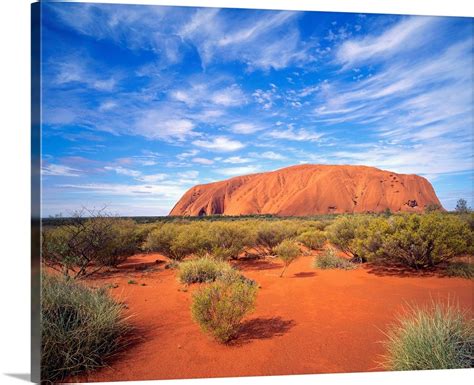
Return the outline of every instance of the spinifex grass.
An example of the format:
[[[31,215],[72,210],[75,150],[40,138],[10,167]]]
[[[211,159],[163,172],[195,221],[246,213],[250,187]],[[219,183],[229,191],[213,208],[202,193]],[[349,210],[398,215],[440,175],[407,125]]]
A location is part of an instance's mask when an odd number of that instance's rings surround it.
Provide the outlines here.
[[[216,280],[219,276],[228,271],[232,270],[232,268],[227,262],[215,260],[204,256],[203,258],[195,259],[179,263],[178,277],[181,283],[188,284],[203,282],[211,282]]]
[[[53,276],[43,275],[42,286],[42,318],[41,322],[42,336],[41,376],[43,381],[61,381],[68,376],[93,369],[104,365],[107,359],[125,345],[126,337],[131,328],[122,314],[123,306],[113,300],[104,289],[92,289],[71,280]]]
[[[387,354],[384,358],[384,366],[391,370],[417,370],[440,369],[469,368],[473,366],[474,360],[474,323],[456,304],[432,302],[429,307],[410,307],[407,315],[399,319],[397,324],[387,334],[388,339],[385,343]]]

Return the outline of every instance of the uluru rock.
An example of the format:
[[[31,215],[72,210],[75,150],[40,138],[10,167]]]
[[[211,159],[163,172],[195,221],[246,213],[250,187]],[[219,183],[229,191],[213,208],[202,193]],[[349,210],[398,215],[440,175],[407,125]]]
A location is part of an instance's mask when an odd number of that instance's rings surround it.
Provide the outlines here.
[[[430,182],[423,177],[411,174],[400,174],[371,167],[342,165],[316,165],[305,164],[285,168],[274,171],[240,176],[217,182],[195,186],[188,190],[171,210],[170,215],[178,216],[229,215],[270,214],[284,216],[304,216],[331,213],[352,213],[379,212],[389,209],[393,212],[422,212],[429,204],[441,205]]]

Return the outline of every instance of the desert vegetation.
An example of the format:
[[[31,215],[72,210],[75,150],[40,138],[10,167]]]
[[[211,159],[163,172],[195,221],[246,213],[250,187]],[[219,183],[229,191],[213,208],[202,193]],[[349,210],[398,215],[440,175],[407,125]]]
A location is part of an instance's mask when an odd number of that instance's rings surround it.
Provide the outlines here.
[[[474,218],[472,213],[462,210],[452,213],[428,209],[424,214],[387,213],[293,218],[278,218],[273,216],[221,217],[208,217],[204,219],[180,218],[149,220],[113,217],[101,211],[84,213],[50,222],[43,229],[42,245],[43,263],[53,275],[45,276],[43,287],[43,356],[44,378],[58,381],[72,375],[104,365],[108,358],[120,349],[130,328],[123,316],[123,306],[111,298],[105,289],[88,288],[85,284],[100,271],[115,272],[131,255],[158,255],[167,262],[163,266],[182,284],[183,292],[191,291],[191,317],[205,333],[212,335],[217,342],[226,343],[238,338],[244,318],[254,310],[260,284],[242,274],[241,266],[256,264],[268,269],[279,267],[274,260],[283,262],[283,269],[274,276],[283,276],[291,264],[299,265],[298,258],[310,255],[314,269],[352,270],[365,265],[408,269],[414,275],[424,270],[440,272],[439,276],[472,279],[474,275],[470,256],[474,250]],[[461,341],[472,332],[472,323],[451,308],[435,306],[432,310],[415,309],[388,333],[386,367],[397,370],[427,368],[463,367],[467,365],[466,352],[473,347]],[[143,276],[125,277],[123,284],[131,290],[145,290],[150,284],[143,281]],[[434,342],[427,335],[443,340],[443,355],[423,355]],[[461,339],[445,341],[443,332]],[[315,272],[303,272],[299,276],[312,277]],[[415,355],[408,359],[407,351]],[[462,345],[461,354],[455,349]]]
[[[101,367],[115,354],[126,345],[126,337],[131,330],[131,326],[123,315],[123,307],[109,296],[104,289],[91,289],[69,278],[44,274],[42,278],[42,287],[41,308],[42,322],[41,327],[42,339],[41,376],[44,381],[61,381],[69,376]]]
[[[227,273],[233,268],[226,262],[212,259],[208,257],[204,257],[202,258],[181,262],[178,269],[178,276],[181,283],[190,284],[194,283],[213,282],[220,276]]]
[[[458,305],[433,301],[428,307],[411,307],[406,315],[400,318],[397,323],[387,334],[386,348],[387,352],[384,364],[389,370],[419,370],[440,369],[471,368],[474,355],[474,322]]]
[[[288,239],[286,239],[274,247],[274,251],[277,257],[278,257],[283,261],[284,267],[279,277],[283,277],[284,273],[288,267],[301,253],[299,246],[296,242]]]
[[[217,281],[197,291],[193,296],[193,300],[191,309],[193,318],[200,326],[204,331],[213,335],[218,342],[226,343],[236,337],[243,318],[254,309],[257,292],[257,287],[250,283],[238,280],[229,281]]]
[[[78,211],[65,225],[44,229],[42,233],[42,260],[49,267],[59,271],[66,276],[76,278],[82,278],[95,273],[107,266],[116,266],[138,251],[143,240],[143,229],[139,230],[133,220],[116,218],[102,211]],[[87,219],[82,216],[88,214]]]
[[[313,264],[315,268],[320,269],[335,269],[350,270],[356,268],[357,266],[355,263],[345,258],[338,256],[334,248],[330,247],[325,250],[325,252],[315,258]]]

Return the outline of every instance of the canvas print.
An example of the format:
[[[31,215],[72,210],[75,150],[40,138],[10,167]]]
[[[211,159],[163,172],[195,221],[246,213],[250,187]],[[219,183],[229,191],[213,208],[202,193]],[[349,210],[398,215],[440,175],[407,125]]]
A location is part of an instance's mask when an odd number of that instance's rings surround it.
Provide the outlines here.
[[[473,151],[473,18],[426,16],[58,2],[33,5],[33,113],[34,117],[33,178],[41,176],[38,214],[41,219],[33,247],[41,257],[34,270],[34,292],[42,295],[32,313],[42,317],[34,332],[34,354],[40,361],[38,374],[44,382],[89,382],[467,368],[474,363],[473,280],[474,276]]]

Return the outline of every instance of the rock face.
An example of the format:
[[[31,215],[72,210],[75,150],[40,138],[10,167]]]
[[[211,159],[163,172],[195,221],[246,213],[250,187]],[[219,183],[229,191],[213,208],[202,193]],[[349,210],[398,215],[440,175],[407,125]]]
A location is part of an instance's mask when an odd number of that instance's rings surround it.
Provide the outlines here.
[[[217,214],[230,215],[269,214],[284,216],[304,216],[331,213],[350,213],[379,212],[389,209],[393,212],[403,211],[410,212],[422,212],[427,205],[434,204],[441,206],[432,186],[425,178],[415,175],[399,174],[371,167],[338,165],[307,165],[289,167],[274,171],[236,177],[222,181],[196,186],[187,191],[170,212],[173,216],[200,216]]]

